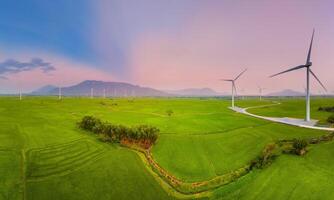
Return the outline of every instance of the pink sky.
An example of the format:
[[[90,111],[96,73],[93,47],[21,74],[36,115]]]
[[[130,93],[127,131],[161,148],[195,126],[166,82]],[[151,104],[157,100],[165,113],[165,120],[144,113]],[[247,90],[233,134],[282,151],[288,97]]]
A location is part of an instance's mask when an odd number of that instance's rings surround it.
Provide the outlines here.
[[[324,83],[330,92],[334,91],[334,14],[333,10],[334,2],[328,0],[316,1],[307,0],[281,1],[218,1],[214,0],[202,1],[194,1],[194,5],[190,6],[183,2],[173,1],[169,4],[160,4],[146,0],[141,5],[136,5],[128,1],[105,1],[96,2],[93,7],[95,11],[94,22],[89,37],[90,43],[99,56],[101,64],[93,63],[85,63],[51,51],[38,50],[26,48],[17,52],[8,52],[0,45],[0,59],[13,58],[28,60],[32,57],[40,57],[52,63],[57,70],[48,75],[37,70],[9,76],[9,80],[0,80],[2,92],[11,91],[17,87],[19,76],[24,89],[28,91],[47,84],[62,85],[74,84],[87,79],[117,81],[122,81],[160,89],[177,89],[201,87],[209,87],[220,92],[230,92],[230,84],[218,80],[222,78],[233,78],[244,69],[249,69],[237,83],[237,88],[248,94],[258,93],[258,85],[267,88],[265,93],[288,89],[302,91],[305,84],[305,74],[304,70],[297,71],[274,78],[267,78],[272,74],[305,63],[308,46],[313,28],[316,29],[312,58],[313,64],[312,69]],[[311,87],[313,93],[317,93],[322,87],[312,78]]]
[[[128,79],[137,84],[164,89],[178,89],[192,87],[209,87],[222,92],[231,92],[229,83],[219,82],[219,78],[232,78],[246,68],[250,69],[237,84],[238,88],[249,94],[258,92],[257,86],[259,85],[267,88],[267,93],[284,89],[293,89],[302,91],[305,84],[305,72],[301,70],[270,79],[268,76],[286,69],[305,63],[309,43],[313,27],[316,28],[314,47],[312,58],[314,65],[312,69],[321,79],[330,91],[334,91],[334,80],[332,76],[334,71],[334,21],[332,10],[328,4],[323,4],[312,1],[255,1],[251,3],[244,2],[236,4],[230,3],[208,3],[190,16],[185,17],[180,20],[181,25],[177,28],[171,29],[160,29],[146,32],[137,36],[132,42],[128,57],[129,67],[127,72],[132,76]],[[310,86],[315,94],[322,88],[313,79]],[[109,13],[101,12],[102,22],[108,25]],[[103,26],[105,30],[109,30],[108,26]]]

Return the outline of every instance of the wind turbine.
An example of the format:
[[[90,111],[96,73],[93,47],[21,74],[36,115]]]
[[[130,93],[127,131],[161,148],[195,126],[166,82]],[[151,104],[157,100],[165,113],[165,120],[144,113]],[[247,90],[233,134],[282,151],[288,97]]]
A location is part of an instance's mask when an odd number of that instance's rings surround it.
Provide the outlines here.
[[[243,87],[241,90],[242,96],[242,100],[246,99],[245,98],[245,91]]]
[[[61,87],[59,87],[58,95],[58,99],[61,100],[62,98],[62,94]]]
[[[248,70],[246,69],[240,73],[236,78],[232,79],[221,79],[219,80],[230,82],[232,83],[232,96],[231,94],[232,98],[232,108],[234,108],[234,96],[235,94],[233,93],[237,93],[235,83],[235,81],[246,71]]]
[[[306,61],[306,64],[297,66],[284,71],[273,75],[269,77],[274,77],[278,75],[286,73],[292,71],[305,68],[306,70],[306,114],[305,121],[310,121],[310,88],[309,81],[310,73],[316,79],[325,91],[327,91],[327,90],[320,80],[311,69],[310,69],[312,65],[311,58],[312,44],[313,46],[314,29],[313,30],[313,31],[310,44]]]
[[[263,90],[267,89],[260,86],[258,86],[259,90],[260,97],[259,95],[260,99],[261,102],[262,99],[262,94]]]
[[[93,92],[94,92],[92,87],[91,90],[90,98],[93,99]]]
[[[106,98],[106,89],[104,87],[103,92],[103,98]]]
[[[19,92],[19,100],[22,100],[22,92],[20,87]]]

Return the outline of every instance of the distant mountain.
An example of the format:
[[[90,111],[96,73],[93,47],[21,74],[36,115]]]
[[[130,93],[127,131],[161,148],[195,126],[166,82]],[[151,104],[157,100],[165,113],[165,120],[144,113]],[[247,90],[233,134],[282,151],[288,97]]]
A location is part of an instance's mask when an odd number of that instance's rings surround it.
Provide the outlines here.
[[[31,93],[33,95],[43,95],[50,92],[58,87],[51,85],[47,85],[45,86],[40,88],[36,90]]]
[[[106,96],[169,96],[169,94],[158,90],[146,87],[142,87],[126,83],[118,82],[108,82],[91,80],[87,80],[75,85],[61,88],[62,92],[62,95],[69,96],[90,96],[91,92],[91,89],[93,89],[93,96],[103,96],[105,89]],[[58,95],[58,88],[54,88],[50,90],[41,90],[44,91],[42,94],[40,89],[31,93],[35,95],[37,91],[42,95]]]
[[[170,90],[164,91],[170,94],[176,95],[179,96],[216,96],[220,95],[220,94],[213,90],[209,88],[186,88],[188,89],[176,90]]]
[[[277,92],[267,94],[267,96],[304,96],[305,94],[301,92],[296,91],[288,89],[287,89]]]

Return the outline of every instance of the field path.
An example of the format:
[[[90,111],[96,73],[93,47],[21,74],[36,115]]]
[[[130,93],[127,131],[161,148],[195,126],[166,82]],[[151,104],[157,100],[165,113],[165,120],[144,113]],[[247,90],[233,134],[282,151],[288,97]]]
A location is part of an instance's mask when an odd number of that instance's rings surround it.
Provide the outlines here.
[[[315,126],[315,125],[317,121],[316,120],[312,120],[309,122],[304,121],[303,119],[299,119],[286,117],[283,118],[269,117],[257,115],[250,113],[247,111],[248,109],[265,107],[274,106],[280,105],[282,103],[277,102],[273,102],[273,104],[269,104],[265,105],[248,107],[244,108],[237,107],[231,108],[230,106],[230,109],[236,112],[240,113],[254,117],[266,120],[285,124],[299,127],[313,129],[317,130],[330,131],[334,131],[334,128],[324,127],[319,127]]]

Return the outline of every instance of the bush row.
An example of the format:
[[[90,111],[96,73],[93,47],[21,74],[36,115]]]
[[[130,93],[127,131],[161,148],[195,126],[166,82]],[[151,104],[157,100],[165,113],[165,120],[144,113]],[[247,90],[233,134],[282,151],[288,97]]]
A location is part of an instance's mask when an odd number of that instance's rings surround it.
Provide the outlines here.
[[[304,139],[293,139],[291,140],[278,140],[277,142],[266,145],[262,153],[250,162],[250,169],[256,168],[261,169],[271,164],[274,160],[277,157],[282,153],[300,155],[304,155],[307,151],[307,147],[310,142],[311,144],[311,142]],[[319,140],[319,142],[324,140],[317,138],[313,138]],[[326,138],[328,137],[326,136],[322,136]]]
[[[107,122],[103,122],[99,119],[92,116],[85,116],[78,122],[78,126],[83,129],[94,133],[99,135],[102,140],[106,142],[119,142],[125,144],[130,144],[135,143],[146,149],[147,149],[154,144],[158,137],[159,130],[155,127],[147,125],[140,125],[132,127],[128,127],[121,125],[115,125]]]
[[[321,142],[323,142],[332,141],[334,138],[334,132],[330,133],[329,134],[318,137],[312,138],[308,140],[309,144],[317,144]]]
[[[332,123],[330,124],[334,124],[334,114],[332,115],[331,115],[327,118],[327,122]]]
[[[330,106],[324,107],[320,106],[318,109],[318,111],[332,112],[334,112],[334,106]]]

